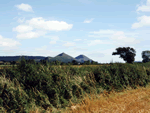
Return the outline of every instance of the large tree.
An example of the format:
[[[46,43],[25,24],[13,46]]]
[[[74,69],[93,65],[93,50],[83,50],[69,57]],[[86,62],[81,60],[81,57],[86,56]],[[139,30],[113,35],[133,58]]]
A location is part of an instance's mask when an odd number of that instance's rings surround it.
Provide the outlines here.
[[[150,51],[148,50],[144,51],[143,50],[141,54],[142,54],[143,61],[141,61],[145,63],[150,61]]]
[[[123,60],[127,62],[125,63],[133,63],[135,59],[134,57],[137,55],[135,54],[136,52],[133,48],[127,47],[120,47],[115,50],[118,52],[113,52],[112,55],[120,55],[120,59],[121,58],[125,59]]]

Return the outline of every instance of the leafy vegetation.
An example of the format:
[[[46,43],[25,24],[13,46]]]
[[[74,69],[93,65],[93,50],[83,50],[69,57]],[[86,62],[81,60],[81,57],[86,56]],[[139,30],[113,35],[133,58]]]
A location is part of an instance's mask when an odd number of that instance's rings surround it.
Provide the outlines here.
[[[133,63],[135,59],[134,57],[137,55],[135,54],[136,52],[133,48],[127,47],[120,47],[116,49],[117,51],[118,52],[113,52],[112,55],[121,55],[119,56],[125,60],[123,61],[126,61],[128,63]]]
[[[27,113],[34,109],[39,108],[43,112],[51,108],[52,109],[64,108],[70,106],[72,102],[76,103],[80,102],[85,95],[95,94],[96,95],[103,93],[103,90],[107,90],[109,92],[113,90],[113,89],[118,92],[129,86],[136,89],[137,85],[145,87],[150,81],[150,63],[145,63],[139,64],[137,63],[133,64],[129,64],[113,63],[109,66],[103,65],[105,66],[98,66],[94,67],[90,66],[82,67],[72,67],[71,65],[61,66],[54,66],[47,63],[46,65],[42,64],[38,64],[33,62],[29,62],[24,59],[22,59],[19,65],[15,67],[15,66],[9,69],[5,69],[1,70],[0,75],[0,103],[1,109],[0,107],[1,112],[5,111],[10,112],[23,112]]]
[[[142,51],[142,55],[143,61],[141,61],[145,63],[150,61],[150,51],[146,50],[148,51]],[[147,55],[146,56],[146,54],[147,54]]]

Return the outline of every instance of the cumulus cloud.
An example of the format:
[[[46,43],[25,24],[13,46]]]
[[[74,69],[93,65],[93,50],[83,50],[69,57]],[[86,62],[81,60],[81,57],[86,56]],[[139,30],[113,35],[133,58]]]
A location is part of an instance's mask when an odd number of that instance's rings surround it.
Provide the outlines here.
[[[137,13],[139,11],[146,12],[150,12],[150,0],[147,0],[147,1],[146,5],[140,5],[142,6],[138,5],[137,6],[137,11],[136,9]]]
[[[89,32],[97,35],[93,35],[94,38],[94,36],[97,37],[106,37],[110,39],[116,43],[121,43],[122,45],[125,44],[134,44],[139,43],[139,41],[132,37],[130,37],[131,33],[128,33],[128,38],[123,31],[119,31],[109,30],[98,30],[100,31]],[[94,40],[88,45],[103,44],[104,43],[108,44],[111,42],[104,42],[101,40]]]
[[[18,25],[17,27],[13,28],[13,31],[16,31],[20,34],[17,34],[17,38],[20,39],[26,39],[37,38],[41,36],[44,36],[47,32],[48,31],[56,31],[69,30],[71,29],[73,25],[71,24],[67,24],[66,22],[62,21],[47,21],[45,20],[41,17],[37,18],[32,18],[31,20],[27,20],[24,24]],[[51,44],[54,43],[52,44],[56,43],[56,39],[54,40],[51,42],[50,42]],[[35,30],[39,32],[32,31]]]
[[[111,38],[111,39],[115,40],[126,43],[139,43],[139,41],[138,41],[134,38],[130,37],[126,37],[124,33],[125,32],[119,31],[118,31],[112,35]]]
[[[20,33],[28,32],[33,30],[33,27],[26,25],[20,25],[15,28],[13,28],[13,31],[16,31]]]
[[[33,12],[32,8],[29,4],[25,4],[23,3],[19,5],[15,5],[15,7],[16,7],[20,10],[22,10],[28,12]]]
[[[84,20],[83,24],[84,23],[91,23],[94,19],[93,17],[92,19],[88,19]]]
[[[75,45],[75,43],[73,42],[65,42],[67,43],[63,44],[63,46],[68,47],[76,46]]]
[[[17,38],[20,39],[26,39],[37,38],[46,34],[46,32],[41,31],[37,31],[33,32],[32,31],[28,32],[17,34]]]
[[[137,20],[139,21],[139,22],[132,24],[132,29],[135,29],[146,26],[150,26],[150,16],[144,16],[146,15],[140,17],[139,16]]]
[[[0,41],[1,39],[0,44],[0,46],[3,47],[13,47],[18,45],[22,45],[17,41],[13,40],[14,39],[5,38],[0,35]]]
[[[37,17],[39,18],[32,18],[32,19],[27,21],[28,24],[33,27],[39,29],[51,31],[55,31],[70,30],[73,26],[73,24],[69,24],[63,21],[47,21],[41,17]]]

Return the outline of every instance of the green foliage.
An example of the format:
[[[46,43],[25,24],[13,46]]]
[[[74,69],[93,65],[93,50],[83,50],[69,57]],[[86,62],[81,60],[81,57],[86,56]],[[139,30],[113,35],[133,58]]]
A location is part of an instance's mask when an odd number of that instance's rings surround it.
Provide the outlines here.
[[[141,52],[143,60],[141,61],[145,63],[150,61],[150,57],[149,59],[150,55],[150,51],[146,50],[147,51],[142,51],[142,54]]]
[[[134,64],[129,64],[113,63],[109,66],[95,66],[97,67],[88,66],[77,68],[79,67],[65,66],[53,66],[49,64],[47,65],[30,63],[26,60],[22,60],[16,68],[8,69],[0,73],[0,80],[5,81],[10,81],[8,82],[0,82],[0,105],[9,112],[28,112],[31,110],[30,105],[41,106],[45,111],[48,107],[63,108],[69,105],[70,101],[75,102],[79,99],[83,98],[85,94],[89,94],[93,93],[95,94],[104,92],[102,90],[106,89],[108,91],[115,89],[116,91],[120,91],[128,86],[130,86],[135,89],[137,85],[143,86],[145,87],[150,81],[150,63]]]
[[[113,52],[112,55],[120,55],[120,58],[123,58],[125,62],[126,61],[128,63],[133,63],[135,59],[134,57],[137,55],[135,54],[136,52],[133,48],[127,47],[120,47],[115,50],[118,52]]]
[[[73,60],[72,63],[73,65],[77,65],[79,63],[75,60]]]

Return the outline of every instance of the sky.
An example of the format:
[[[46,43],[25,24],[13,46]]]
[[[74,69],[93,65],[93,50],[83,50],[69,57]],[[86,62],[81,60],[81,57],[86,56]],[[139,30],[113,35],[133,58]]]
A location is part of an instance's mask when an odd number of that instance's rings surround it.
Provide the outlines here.
[[[130,47],[134,48],[136,52],[135,61],[142,61],[142,51],[149,50],[150,46],[149,41],[150,43],[150,0],[37,0],[3,0],[0,4],[0,56],[14,56],[18,55],[39,56],[49,56],[54,57],[63,52],[73,57],[77,57],[77,56],[82,54],[97,62],[101,63],[120,62],[125,63],[125,61],[117,55],[112,55],[113,52],[116,52],[116,48],[121,47]]]

